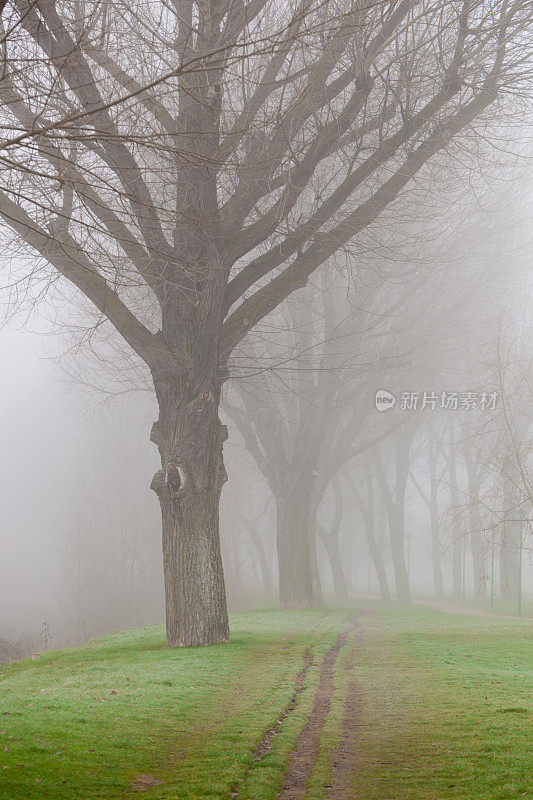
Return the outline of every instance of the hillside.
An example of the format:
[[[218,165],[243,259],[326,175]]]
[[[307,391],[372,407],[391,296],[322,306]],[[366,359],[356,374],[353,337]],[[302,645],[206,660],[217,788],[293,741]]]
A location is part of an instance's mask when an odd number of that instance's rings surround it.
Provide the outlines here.
[[[9,800],[48,798],[74,800],[133,798],[143,791],[151,799],[196,800],[203,798],[354,798],[360,800],[416,800],[459,798],[518,798],[527,796],[531,682],[526,673],[529,625],[525,622],[449,615],[417,607],[362,603],[356,609],[294,613],[274,611],[248,613],[232,617],[232,644],[192,649],[166,649],[162,628],[156,627],[106,636],[77,649],[47,653],[35,659],[0,669],[0,799]]]

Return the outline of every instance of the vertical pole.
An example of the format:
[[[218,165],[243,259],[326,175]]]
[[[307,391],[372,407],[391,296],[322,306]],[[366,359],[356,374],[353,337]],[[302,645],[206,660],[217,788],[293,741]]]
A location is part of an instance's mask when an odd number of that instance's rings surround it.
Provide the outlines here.
[[[491,558],[491,592],[490,605],[492,611],[494,608],[494,572],[495,552],[494,529],[492,535]]]
[[[465,576],[466,568],[466,535],[463,535],[462,546],[462,600],[463,604],[465,603],[466,591],[466,574]]]
[[[369,550],[368,552],[368,593],[370,593],[371,587],[371,555]]]
[[[407,567],[408,581],[410,577],[410,563],[411,541],[411,536],[409,533],[407,536]]]
[[[524,526],[523,523],[520,526],[519,558],[518,573],[518,616],[521,616],[522,612],[522,554],[523,530]]]

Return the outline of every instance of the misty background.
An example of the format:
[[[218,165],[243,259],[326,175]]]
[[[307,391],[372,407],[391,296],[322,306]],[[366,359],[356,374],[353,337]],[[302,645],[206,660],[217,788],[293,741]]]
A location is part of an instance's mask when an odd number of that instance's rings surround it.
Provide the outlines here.
[[[349,270],[341,257],[331,260],[309,285],[271,314],[234,360],[235,377],[224,395],[222,414],[231,431],[224,450],[229,478],[222,495],[222,547],[229,607],[234,610],[275,604],[278,583],[275,489],[269,468],[275,472],[275,431],[280,419],[288,426],[282,438],[289,463],[298,442],[288,434],[307,414],[332,432],[358,408],[347,428],[354,442],[382,435],[390,420],[412,413],[412,421],[385,436],[374,449],[348,459],[320,495],[317,513],[317,566],[327,603],[381,590],[365,529],[369,495],[364,476],[375,451],[379,460],[373,486],[374,532],[390,595],[396,596],[385,485],[401,430],[409,430],[409,475],[405,488],[405,558],[412,595],[428,599],[436,593],[429,501],[428,446],[443,450],[437,459],[439,555],[445,597],[454,593],[454,559],[463,548],[462,600],[472,601],[477,592],[469,533],[477,527],[483,540],[482,595],[486,600],[491,589],[490,545],[496,536],[496,562],[501,557],[500,526],[493,493],[498,494],[498,458],[485,442],[509,430],[501,404],[514,408],[513,423],[528,444],[531,424],[531,184],[506,168],[502,180],[451,193],[455,199],[439,208],[421,208],[419,219],[399,214],[376,225],[358,244],[358,252],[345,257],[359,268]],[[109,365],[92,340],[63,332],[49,306],[28,294],[29,305],[9,317],[0,333],[1,414],[0,421],[2,502],[0,508],[0,638],[24,642],[30,650],[80,643],[95,635],[164,620],[159,507],[149,484],[157,465],[157,450],[148,440],[157,408],[142,374],[121,387],[109,383]],[[497,392],[496,410],[426,410],[417,414],[401,407],[402,392]],[[465,451],[470,442],[486,470],[486,490],[475,500],[469,495]],[[526,522],[522,553],[522,591],[526,596],[533,588],[530,524]],[[376,410],[375,393],[380,387],[396,395],[396,408],[383,414]],[[502,573],[496,563],[495,593],[504,593]],[[452,479],[446,458],[458,450]],[[530,451],[526,449],[524,463],[530,470]],[[79,302],[77,312],[83,321],[85,308]],[[265,471],[258,469],[258,457],[265,459]]]

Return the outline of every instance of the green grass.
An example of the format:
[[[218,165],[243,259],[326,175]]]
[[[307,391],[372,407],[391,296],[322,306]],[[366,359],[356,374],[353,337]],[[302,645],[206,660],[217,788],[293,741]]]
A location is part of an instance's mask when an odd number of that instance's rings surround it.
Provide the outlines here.
[[[150,774],[163,782],[148,793],[151,798],[228,798],[230,788],[250,765],[252,751],[289,701],[306,647],[312,646],[317,661],[345,624],[346,615],[321,612],[284,613],[277,611],[243,614],[232,617],[232,644],[201,648],[168,650],[164,645],[162,628],[156,627],[104,637],[85,647],[41,655],[38,659],[2,668],[0,678],[0,799],[12,800],[50,797],[59,800],[132,797],[131,783],[137,774]],[[310,705],[318,671],[316,666],[310,673],[299,707],[285,727],[283,737],[248,783],[251,792],[262,776],[280,775]]]
[[[367,604],[371,635],[366,638],[360,655],[359,672],[366,703],[360,743],[360,759],[354,791],[354,800],[506,800],[532,796],[532,720],[531,716],[532,678],[531,625],[525,622],[485,619],[444,614],[405,607]]]
[[[502,600],[496,596],[493,602],[493,607],[492,609],[490,599],[481,600],[471,599],[467,599],[467,604],[474,608],[478,608],[486,612],[510,616],[516,616],[519,620],[518,613],[518,605],[517,601],[511,602]],[[533,600],[529,597],[522,599],[521,608],[521,617],[533,618]]]
[[[148,774],[162,782],[143,795],[152,800],[229,800],[233,788],[239,785],[239,800],[274,800],[291,752],[311,707],[322,655],[347,625],[348,611],[291,613],[275,611],[249,613],[232,617],[232,644],[171,651],[164,646],[161,627],[107,636],[79,649],[45,654],[36,659],[0,669],[0,800],[53,798],[59,800],[129,800],[138,794],[130,786],[138,774]],[[417,607],[361,602],[365,632],[358,654],[355,676],[363,696],[363,711],[353,800],[508,800],[530,796],[531,680],[530,626],[524,622],[455,616]],[[349,654],[346,646],[337,663],[335,697],[321,737],[321,751],[309,783],[308,800],[321,800],[340,732],[347,681],[343,666]],[[251,756],[265,731],[269,730],[291,697],[306,647],[311,647],[315,659],[295,710],[284,722],[270,752],[257,765]]]

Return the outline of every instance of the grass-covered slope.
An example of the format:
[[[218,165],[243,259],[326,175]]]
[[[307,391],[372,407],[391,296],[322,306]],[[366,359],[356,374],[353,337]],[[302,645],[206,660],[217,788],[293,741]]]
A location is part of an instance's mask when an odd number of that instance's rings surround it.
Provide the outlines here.
[[[0,669],[0,799],[5,800],[48,798],[63,800],[131,799],[141,794],[150,799],[273,800],[280,787],[294,746],[312,708],[323,656],[347,627],[353,611],[291,613],[274,611],[233,616],[231,644],[204,648],[167,650],[160,627],[103,637],[82,648],[45,654],[34,660]],[[348,690],[359,692],[361,712],[357,732],[357,764],[350,796],[355,800],[486,800],[528,797],[531,735],[531,656],[528,623],[454,616],[424,609],[362,603],[363,637],[350,637],[337,662],[333,697],[320,739],[320,750],[308,782],[308,800],[335,796],[331,784]],[[252,756],[265,733],[271,729],[291,699],[307,647],[313,659],[293,710],[286,716],[259,762]]]
[[[228,788],[241,776],[256,744],[291,697],[306,647],[316,644],[316,660],[347,618],[325,612],[285,614],[275,611],[233,616],[231,644],[206,648],[166,649],[162,627],[157,627],[108,636],[81,648],[42,655],[36,660],[4,667],[0,674],[0,799],[5,800],[30,800],[49,797],[55,800],[90,800],[136,796],[131,782],[149,783],[148,775],[162,782],[149,791],[150,798],[207,798],[228,797]],[[301,725],[316,676],[311,670],[298,712],[290,717],[285,732],[288,747]]]

